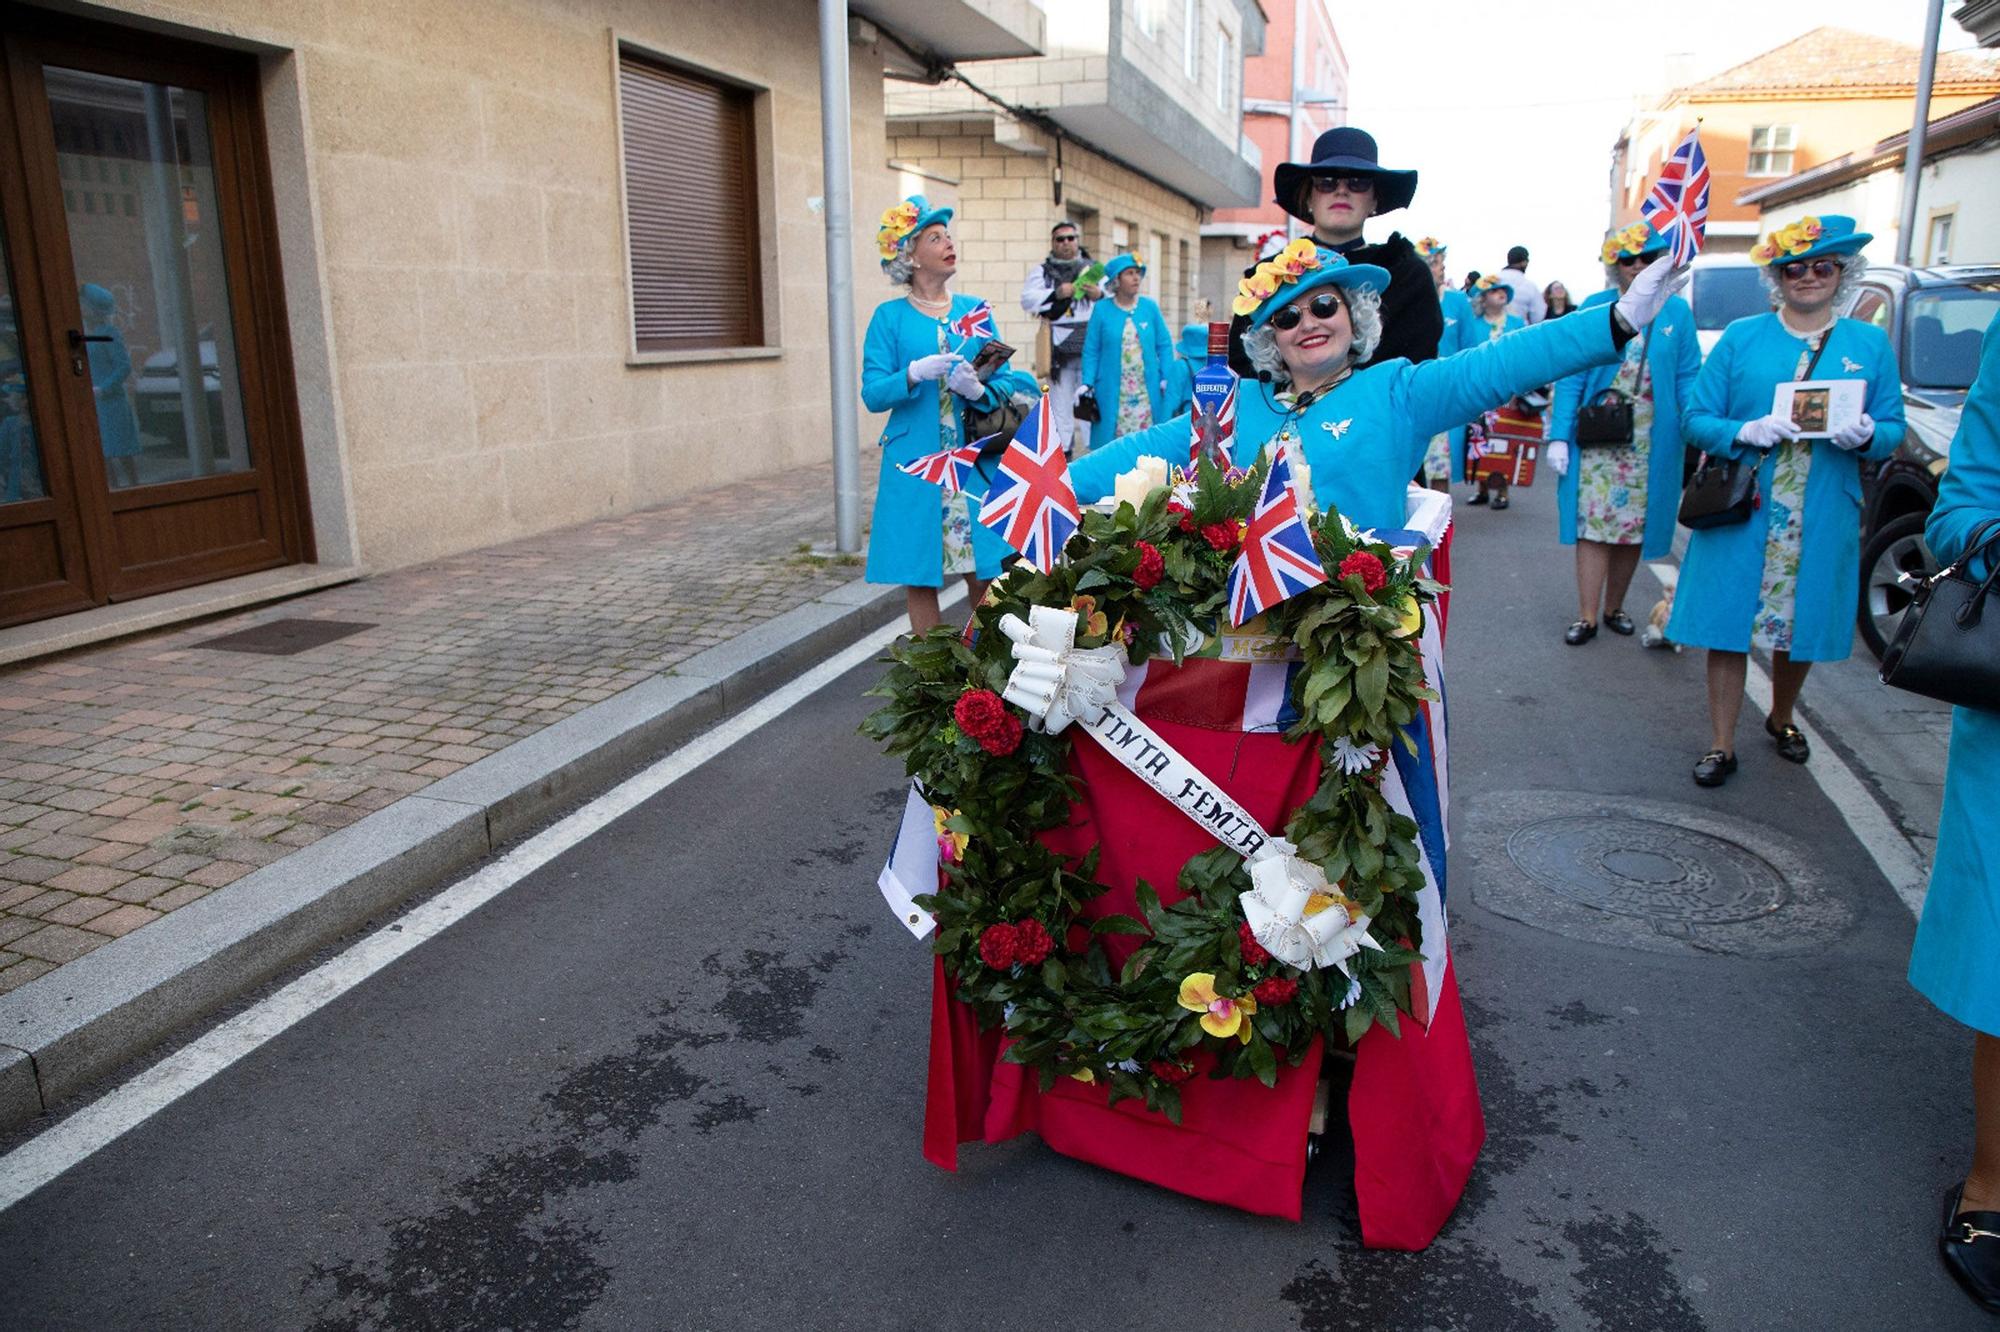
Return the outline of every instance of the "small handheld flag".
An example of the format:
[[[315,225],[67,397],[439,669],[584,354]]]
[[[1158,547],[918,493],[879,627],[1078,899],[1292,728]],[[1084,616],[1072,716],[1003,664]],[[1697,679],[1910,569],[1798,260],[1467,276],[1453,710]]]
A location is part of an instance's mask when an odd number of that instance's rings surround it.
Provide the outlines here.
[[[1008,449],[999,457],[998,475],[981,504],[978,521],[991,529],[1041,573],[1051,572],[1064,546],[1080,525],[1080,511],[1063,452],[1053,435],[1046,392],[1021,425]]]
[[[993,339],[996,335],[992,309],[989,302],[983,300],[950,323],[950,331],[958,341],[960,347],[973,338]]]
[[[1700,252],[1704,242],[1711,176],[1699,141],[1699,125],[1689,131],[1665,163],[1640,210],[1642,217],[1670,242],[1674,265],[1686,264]]]
[[[978,474],[976,466],[982,445],[995,436],[988,436],[970,444],[920,457],[908,463],[899,465],[898,470],[924,481],[941,486],[944,494],[950,496],[966,491],[972,478]]]
[[[1259,501],[1243,537],[1242,549],[1228,579],[1227,588],[1232,623],[1239,626],[1293,595],[1328,581],[1315,553],[1311,533],[1298,512],[1287,449],[1281,447],[1272,464]]]

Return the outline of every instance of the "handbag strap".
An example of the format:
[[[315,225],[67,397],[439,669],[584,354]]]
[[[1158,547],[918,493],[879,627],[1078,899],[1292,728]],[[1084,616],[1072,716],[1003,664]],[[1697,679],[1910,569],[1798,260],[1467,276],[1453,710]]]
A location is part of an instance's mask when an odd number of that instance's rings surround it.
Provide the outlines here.
[[[1831,339],[1834,326],[1830,325],[1822,334],[1818,344],[1814,349],[1802,372],[1795,377],[1796,381],[1810,380],[1820,358]]]

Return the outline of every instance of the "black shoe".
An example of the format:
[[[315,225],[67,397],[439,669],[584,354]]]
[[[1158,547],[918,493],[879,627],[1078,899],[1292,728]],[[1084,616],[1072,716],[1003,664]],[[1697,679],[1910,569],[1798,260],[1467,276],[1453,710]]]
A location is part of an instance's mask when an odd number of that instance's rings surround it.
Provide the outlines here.
[[[1489,503],[1489,493],[1483,488],[1473,493],[1467,502],[1470,506],[1481,506]]]
[[[1947,1191],[1938,1243],[1940,1257],[1949,1272],[1976,1304],[1989,1313],[2000,1314],[2000,1211],[1959,1211],[1963,1190],[1962,1184]]]
[[[1598,632],[1597,625],[1588,621],[1580,620],[1568,627],[1564,635],[1565,643],[1572,646],[1581,645],[1593,639]]]
[[[1492,497],[1491,506],[1495,511],[1505,510],[1509,507],[1510,501],[1506,492],[1501,492]]]
[[[1602,619],[1605,627],[1622,636],[1631,636],[1635,631],[1635,624],[1621,608],[1607,612]]]
[[[1767,718],[1765,725],[1766,733],[1773,738],[1778,754],[1788,761],[1798,764],[1806,764],[1810,755],[1809,743],[1795,724],[1776,729]]]
[[[1737,761],[1735,756],[1718,749],[1703,754],[1693,769],[1693,778],[1696,784],[1705,787],[1718,787],[1724,784],[1728,776],[1737,770]]]

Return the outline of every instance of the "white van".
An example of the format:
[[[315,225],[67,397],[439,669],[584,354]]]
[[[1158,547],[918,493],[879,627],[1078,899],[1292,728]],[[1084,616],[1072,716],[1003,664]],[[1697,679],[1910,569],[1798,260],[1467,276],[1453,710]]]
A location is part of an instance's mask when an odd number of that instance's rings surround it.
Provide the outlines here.
[[[1773,307],[1755,266],[1745,254],[1712,255],[1702,254],[1694,258],[1690,283],[1683,293],[1693,311],[1700,350],[1705,359],[1729,323],[1741,318],[1770,312]]]

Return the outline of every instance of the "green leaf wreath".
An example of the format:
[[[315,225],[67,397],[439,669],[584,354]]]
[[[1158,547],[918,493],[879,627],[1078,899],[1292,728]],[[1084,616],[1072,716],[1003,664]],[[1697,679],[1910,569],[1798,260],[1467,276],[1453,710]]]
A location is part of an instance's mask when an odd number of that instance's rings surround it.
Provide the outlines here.
[[[1368,931],[1378,944],[1348,959],[1352,980],[1331,969],[1298,970],[1274,960],[1253,938],[1236,899],[1251,886],[1243,858],[1221,846],[1190,857],[1177,878],[1182,898],[1167,906],[1150,884],[1136,885],[1143,920],[1117,914],[1086,921],[1080,908],[1099,893],[1096,850],[1077,860],[1051,852],[1038,835],[1067,824],[1079,787],[1068,766],[1071,737],[1026,729],[1021,711],[999,699],[1015,661],[998,620],[1037,605],[1077,610],[1077,648],[1124,642],[1134,665],[1167,644],[1177,658],[1227,615],[1226,580],[1267,469],[1224,471],[1204,461],[1190,488],[1154,490],[1141,507],[1087,513],[1052,574],[1018,563],[990,587],[968,636],[944,626],[898,643],[863,732],[900,756],[937,815],[944,884],[917,901],[936,916],[935,950],[984,1027],[1005,1024],[1008,1060],[1036,1069],[1045,1091],[1062,1075],[1107,1084],[1113,1102],[1134,1097],[1179,1122],[1180,1084],[1201,1071],[1274,1083],[1280,1060],[1297,1066],[1317,1034],[1352,1043],[1376,1022],[1398,1033],[1397,1009],[1409,1010],[1409,965],[1422,957],[1415,897],[1423,885],[1415,822],[1393,810],[1380,789],[1380,767],[1428,698],[1417,646],[1422,607],[1444,589],[1421,573],[1425,550],[1400,560],[1386,543],[1367,541],[1334,512],[1310,520],[1316,551],[1330,581],[1283,601],[1265,617],[1267,631],[1299,650],[1292,700],[1300,719],[1283,738],[1321,745],[1321,782],[1281,831],[1354,908],[1373,918]],[[1101,942],[1110,933],[1148,936],[1115,975]],[[1375,746],[1373,767],[1350,775],[1336,746]]]

